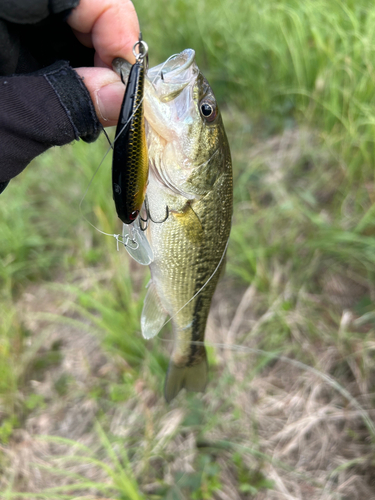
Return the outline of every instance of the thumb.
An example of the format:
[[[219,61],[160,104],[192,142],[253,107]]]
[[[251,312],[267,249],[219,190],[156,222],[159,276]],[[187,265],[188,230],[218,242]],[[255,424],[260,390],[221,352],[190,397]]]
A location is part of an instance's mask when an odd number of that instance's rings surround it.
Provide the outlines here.
[[[98,67],[90,67],[88,68],[75,68],[75,70],[82,79],[89,92],[94,105],[97,116],[100,122],[104,127],[113,126],[117,124],[120,109],[124,95],[125,87],[116,73],[109,69]]]

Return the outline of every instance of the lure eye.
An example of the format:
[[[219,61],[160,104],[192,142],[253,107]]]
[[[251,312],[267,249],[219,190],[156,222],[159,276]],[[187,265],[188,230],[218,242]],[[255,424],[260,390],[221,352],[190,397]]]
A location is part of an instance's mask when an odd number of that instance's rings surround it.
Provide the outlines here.
[[[216,118],[217,112],[216,105],[213,103],[209,101],[202,101],[200,104],[200,110],[201,114],[206,121],[211,122]]]
[[[134,211],[130,214],[129,219],[133,222],[137,217],[139,213],[139,210],[135,210],[137,211]]]

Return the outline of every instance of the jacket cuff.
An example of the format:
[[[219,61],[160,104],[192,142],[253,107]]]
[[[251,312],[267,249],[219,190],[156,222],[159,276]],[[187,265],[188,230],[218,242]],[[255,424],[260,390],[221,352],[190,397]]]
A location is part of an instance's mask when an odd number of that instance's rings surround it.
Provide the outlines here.
[[[96,115],[95,109],[88,91],[82,80],[77,73],[69,65],[67,61],[59,61],[40,71],[51,86],[55,92],[71,123],[75,134],[75,140],[80,138],[87,142],[92,142],[97,139],[102,129],[102,127]]]

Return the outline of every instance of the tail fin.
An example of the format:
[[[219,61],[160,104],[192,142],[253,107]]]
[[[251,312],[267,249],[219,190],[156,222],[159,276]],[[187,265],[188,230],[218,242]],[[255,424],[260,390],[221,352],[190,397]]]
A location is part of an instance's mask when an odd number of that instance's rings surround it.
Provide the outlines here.
[[[171,359],[168,369],[165,382],[164,392],[165,398],[168,403],[173,399],[174,399],[181,389],[184,388],[188,391],[199,392],[204,392],[207,382],[208,366],[206,356],[203,356],[201,362],[192,366],[180,367],[176,366]]]

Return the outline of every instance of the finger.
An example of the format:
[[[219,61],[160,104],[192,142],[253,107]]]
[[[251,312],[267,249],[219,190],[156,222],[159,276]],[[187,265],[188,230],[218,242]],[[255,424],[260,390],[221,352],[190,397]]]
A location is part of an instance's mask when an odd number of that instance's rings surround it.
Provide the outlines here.
[[[89,48],[93,48],[93,46],[91,34],[83,33],[73,29],[73,31],[76,37],[79,41],[80,43]]]
[[[67,22],[73,29],[86,34],[91,34],[92,43],[100,58],[105,64],[110,65],[115,57],[122,57],[133,63],[135,59],[132,52],[132,48],[137,41],[139,36],[139,25],[137,15],[133,3],[129,0],[81,0],[79,5],[74,9],[68,18]]]
[[[125,86],[121,81],[119,76],[111,70],[106,68],[75,68],[75,70],[83,80],[83,82],[88,90],[92,99],[98,119],[104,127],[113,126],[117,124],[119,113],[125,90]]]
[[[95,52],[94,57],[94,66],[97,67],[112,69],[112,65],[110,65],[110,66],[104,63],[99,56],[97,52]]]

